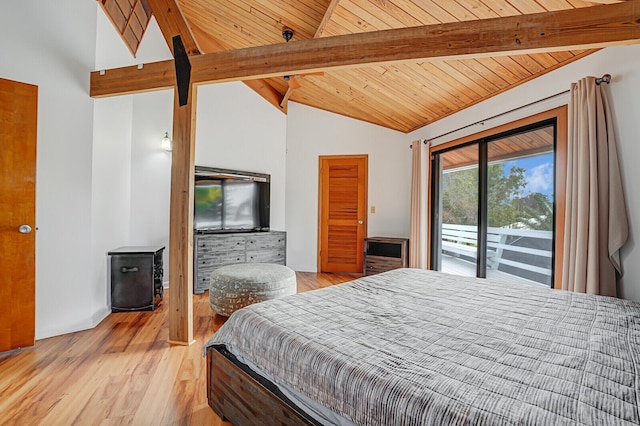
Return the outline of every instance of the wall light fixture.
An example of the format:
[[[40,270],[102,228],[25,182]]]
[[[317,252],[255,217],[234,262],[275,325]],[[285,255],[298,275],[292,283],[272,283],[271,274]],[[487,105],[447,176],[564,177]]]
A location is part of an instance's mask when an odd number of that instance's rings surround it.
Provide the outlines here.
[[[162,137],[161,144],[161,148],[166,151],[171,152],[172,150],[172,142],[168,134],[168,132],[165,132],[164,136]]]

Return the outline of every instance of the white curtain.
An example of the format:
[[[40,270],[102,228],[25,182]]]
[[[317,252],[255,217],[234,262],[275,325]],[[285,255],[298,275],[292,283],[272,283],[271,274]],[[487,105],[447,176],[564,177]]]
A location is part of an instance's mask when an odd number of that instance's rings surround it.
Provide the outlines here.
[[[612,296],[617,296],[616,284],[618,276],[622,275],[619,253],[628,236],[628,223],[610,108],[607,100],[605,84],[597,85],[594,77],[587,77],[571,85],[571,96],[569,108],[569,126],[567,158],[567,187],[562,288],[571,291]]]
[[[412,169],[411,192],[410,221],[409,256],[409,267],[426,269],[426,215],[428,195],[428,174],[429,164],[426,156],[429,150],[430,143],[419,140],[413,142],[411,146],[412,150]]]

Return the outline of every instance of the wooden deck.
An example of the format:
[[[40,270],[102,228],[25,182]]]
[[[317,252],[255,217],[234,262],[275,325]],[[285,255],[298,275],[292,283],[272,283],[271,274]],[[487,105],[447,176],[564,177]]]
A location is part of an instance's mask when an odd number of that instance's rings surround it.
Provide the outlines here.
[[[476,264],[459,258],[442,254],[442,272],[444,272],[456,275],[475,277],[476,275]],[[546,285],[510,274],[505,273],[500,271],[487,268],[487,278],[510,282],[513,282],[528,285],[534,285],[548,287]]]

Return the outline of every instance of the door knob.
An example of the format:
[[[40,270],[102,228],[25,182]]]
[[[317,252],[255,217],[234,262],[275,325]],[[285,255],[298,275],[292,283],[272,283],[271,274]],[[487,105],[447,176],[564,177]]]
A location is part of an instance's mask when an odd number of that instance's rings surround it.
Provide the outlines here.
[[[358,224],[363,224],[363,220],[358,220]]]
[[[31,233],[32,229],[29,225],[23,224],[25,225],[21,225],[18,229],[20,233],[27,234]]]

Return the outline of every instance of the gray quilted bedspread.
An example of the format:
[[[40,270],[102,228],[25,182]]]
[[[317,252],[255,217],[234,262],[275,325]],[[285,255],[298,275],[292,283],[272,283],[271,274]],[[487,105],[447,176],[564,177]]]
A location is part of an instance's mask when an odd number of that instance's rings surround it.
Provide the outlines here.
[[[212,338],[207,345],[224,344],[231,352],[250,360],[281,383],[294,389],[360,425],[585,425],[639,424],[640,304],[623,300],[409,269],[401,269],[340,285],[257,304],[236,312]]]

